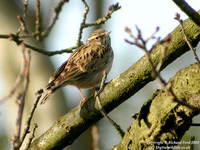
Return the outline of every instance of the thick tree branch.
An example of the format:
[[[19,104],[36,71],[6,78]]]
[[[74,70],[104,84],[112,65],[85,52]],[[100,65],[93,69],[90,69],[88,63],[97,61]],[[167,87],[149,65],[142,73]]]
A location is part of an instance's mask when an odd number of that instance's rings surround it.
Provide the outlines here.
[[[123,139],[115,148],[120,149],[132,149],[136,150],[145,149],[151,150],[158,149],[161,149],[157,147],[170,147],[175,146],[189,128],[192,122],[192,118],[199,113],[196,111],[180,104],[172,101],[166,92],[159,90],[144,104],[137,118],[131,126],[125,135]],[[197,63],[187,68],[183,69],[176,74],[169,82],[173,83],[172,91],[176,94],[177,98],[187,102],[191,105],[195,107],[200,107],[200,70]],[[172,141],[178,142],[176,143]]]
[[[74,140],[94,123],[98,121],[103,117],[100,111],[97,103],[94,97],[89,98],[81,107],[77,107],[69,112],[65,115],[58,119],[51,128],[38,138],[31,144],[30,149],[53,149],[66,147],[68,145],[72,144]],[[106,113],[111,111],[134,94],[138,91],[148,83],[154,79],[151,76],[152,68],[146,56],[143,56],[139,61],[132,66],[126,71],[114,79],[109,83],[105,86],[104,90],[100,94],[102,105]],[[179,26],[171,33],[171,40],[167,49],[161,70],[165,68],[168,65],[187,51],[189,51],[188,46],[182,36],[182,32]],[[183,22],[185,27],[185,31],[187,34],[193,47],[196,47],[200,39],[200,28],[189,19],[188,19]],[[157,44],[152,50],[151,55],[152,61],[155,66],[160,62],[160,58],[163,55],[161,51],[165,46],[165,44]]]
[[[190,6],[185,0],[173,0],[176,5],[185,13],[186,13],[189,18],[195,22],[193,23],[196,23],[199,27],[200,25],[200,15],[191,7]]]

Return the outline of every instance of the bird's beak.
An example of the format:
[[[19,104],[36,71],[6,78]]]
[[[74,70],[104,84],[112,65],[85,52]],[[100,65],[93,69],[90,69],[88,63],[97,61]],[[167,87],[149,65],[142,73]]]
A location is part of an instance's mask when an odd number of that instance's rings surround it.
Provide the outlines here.
[[[112,32],[110,31],[111,32],[106,32],[105,36],[107,36]]]

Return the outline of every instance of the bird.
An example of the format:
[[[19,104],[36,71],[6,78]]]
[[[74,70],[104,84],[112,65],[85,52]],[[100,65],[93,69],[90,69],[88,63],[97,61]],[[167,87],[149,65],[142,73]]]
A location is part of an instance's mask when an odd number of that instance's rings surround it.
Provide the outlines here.
[[[100,83],[102,79],[104,70],[105,71],[107,75],[111,69],[113,61],[114,55],[111,45],[111,39],[109,35],[112,32],[108,32],[103,29],[99,28],[101,29],[97,29],[91,33],[86,41],[86,44],[79,47],[70,55],[69,59],[62,64],[53,74],[50,78],[49,81],[48,85],[46,86],[45,93],[46,93],[42,100],[40,104],[44,104],[47,100],[51,98],[54,93],[59,89],[65,86],[70,85],[77,87],[83,99],[80,103],[81,104],[87,100],[87,99],[82,92],[81,89],[91,88],[94,87]]]

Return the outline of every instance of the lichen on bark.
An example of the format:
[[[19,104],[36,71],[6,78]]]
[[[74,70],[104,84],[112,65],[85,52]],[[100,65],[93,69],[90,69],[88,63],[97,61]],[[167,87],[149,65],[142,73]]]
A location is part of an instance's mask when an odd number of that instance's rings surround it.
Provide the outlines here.
[[[173,101],[167,93],[166,91],[158,90],[143,106],[135,121],[132,124],[122,140],[115,148],[120,149],[126,150],[131,149],[137,150],[146,149],[155,149],[157,145],[168,147],[176,145],[181,139],[184,134],[189,128],[192,122],[193,117],[198,114],[198,112],[185,106]],[[196,107],[200,107],[200,67],[197,63],[179,71],[174,77],[169,80],[172,82],[172,89],[178,99],[184,101],[189,104]],[[171,141],[175,141],[177,142],[169,143]]]

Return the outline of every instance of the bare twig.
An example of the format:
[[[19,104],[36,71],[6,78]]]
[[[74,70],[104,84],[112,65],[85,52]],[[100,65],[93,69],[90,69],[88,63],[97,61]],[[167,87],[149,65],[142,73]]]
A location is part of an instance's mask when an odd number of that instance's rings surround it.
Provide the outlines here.
[[[35,132],[38,126],[37,124],[34,124],[34,126],[31,132],[31,135],[27,144],[26,149],[27,150],[28,150],[34,137],[35,137]]]
[[[136,25],[137,32],[138,30],[138,34],[137,38],[133,36],[131,29],[130,29],[126,27],[125,30],[133,40],[134,41],[130,41],[126,39],[125,40],[126,42],[130,44],[135,45],[142,49],[146,54],[150,64],[151,64],[152,69],[153,73],[153,76],[156,78],[160,85],[162,89],[166,91],[170,98],[172,100],[178,103],[196,111],[200,112],[200,108],[196,107],[193,106],[183,101],[179,100],[173,91],[172,88],[173,83],[170,82],[166,83],[166,81],[161,77],[160,72],[161,67],[163,62],[165,61],[161,60],[158,68],[154,66],[153,62],[151,58],[151,51],[148,51],[146,47],[147,42],[152,39],[155,39],[154,34],[158,32],[158,27],[156,30],[147,40],[144,40],[141,33],[141,31]],[[166,42],[170,42],[168,40],[172,39],[170,38],[171,37],[167,38]],[[165,54],[166,50],[163,51],[165,51],[163,56],[164,57],[160,59],[164,59]],[[163,43],[164,42],[160,43],[163,44]]]
[[[23,17],[17,16],[17,17],[19,21],[21,26],[20,27],[17,32],[17,36],[21,31],[23,31],[28,34],[28,31],[26,27],[25,20],[28,6],[28,0],[24,0],[23,3],[24,6]]]
[[[35,30],[35,36],[36,40],[39,40],[37,41],[41,40],[41,26],[40,11],[40,0],[36,0],[36,15]]]
[[[164,59],[166,55],[166,52],[169,46],[170,46],[171,36],[170,34],[165,38],[166,39],[161,41],[158,43],[162,44],[166,43],[166,46],[160,50],[162,51],[161,55],[162,53],[160,60],[160,61],[156,67],[156,72],[160,72],[161,69],[164,62]]]
[[[43,92],[39,91],[35,94],[37,94],[37,98],[30,112],[24,128],[24,131],[21,137],[21,138],[20,140],[20,136],[21,135],[17,136],[15,135],[13,140],[16,144],[15,149],[19,149],[24,141],[27,134],[30,133],[30,129],[31,123],[33,116],[38,104],[40,99],[42,95],[42,93]],[[37,126],[35,123],[33,130],[32,135],[29,140],[29,142],[31,142],[34,137],[35,130],[37,127]],[[20,131],[18,131],[20,135],[21,132],[21,128],[20,126]],[[32,143],[28,143],[28,146],[30,146],[30,144]]]
[[[109,19],[111,18],[111,14],[115,11],[121,8],[118,3],[110,6],[108,11],[105,16],[105,17],[99,19],[90,24],[86,24],[86,19],[89,9],[89,8],[85,0],[82,0],[82,1],[85,5],[85,10],[83,15],[83,19],[79,30],[78,38],[76,46],[64,49],[51,51],[48,51],[38,48],[35,47],[25,43],[25,47],[37,52],[48,56],[52,56],[58,54],[68,53],[72,53],[72,50],[76,49],[77,47],[81,45],[81,41],[83,29],[87,27],[92,26],[100,25],[104,23]],[[39,9],[40,5],[39,4],[39,0],[37,0],[37,6],[36,25],[36,30],[37,32],[31,34],[20,36],[19,35],[19,34],[22,28],[27,34],[28,32],[25,25],[25,21],[24,19],[26,15],[27,7],[27,0],[25,0],[24,3],[24,18],[22,18],[19,16],[18,18],[21,24],[21,26],[17,34],[1,35],[0,34],[0,38],[9,39],[13,41],[18,45],[20,45],[22,41],[21,39],[36,36],[34,35],[38,35],[35,33],[40,33],[40,16]],[[42,37],[40,38],[44,38],[48,36],[56,21],[57,20],[63,6],[65,2],[68,2],[68,0],[61,0],[54,10],[55,11],[55,15],[52,22],[49,25],[41,34]]]
[[[121,6],[119,6],[119,3],[114,4],[109,7],[108,11],[104,17],[98,19],[92,23],[86,23],[86,21],[87,15],[89,11],[89,7],[85,0],[82,0],[83,4],[85,5],[85,9],[83,14],[83,18],[80,26],[79,31],[77,43],[76,45],[79,46],[81,45],[81,41],[83,29],[91,26],[95,26],[103,24],[109,19],[111,18],[111,14],[121,8]]]
[[[43,49],[38,48],[25,43],[24,42],[25,47],[37,52],[40,53],[44,55],[51,56],[59,54],[68,53],[72,53],[72,50],[76,49],[78,47],[74,46],[69,48],[58,50],[51,51],[47,51]],[[0,35],[0,38],[9,39],[13,41],[18,45],[20,45],[22,41],[22,40],[19,39],[21,38],[16,35],[12,34],[8,35]]]
[[[23,32],[28,33],[28,30],[27,30],[25,22],[23,18],[19,16],[17,16],[17,18],[19,21],[21,26],[20,27],[17,32],[18,35],[21,31],[25,31]]]
[[[188,3],[184,0],[173,0],[176,5],[184,12],[185,12],[190,19],[199,26],[200,26],[200,16]]]
[[[99,137],[100,139],[98,128],[98,126],[94,125],[93,124],[91,131],[92,138],[93,142],[92,144],[93,150],[99,150],[99,143],[98,145],[99,141]]]
[[[63,6],[65,3],[66,2],[70,1],[68,0],[60,0],[60,1],[57,6],[55,6],[54,10],[55,14],[52,21],[46,29],[46,31],[45,29],[42,33],[43,38],[47,37],[49,34],[51,30],[55,24],[58,18]]]
[[[52,20],[52,21],[48,26],[42,33],[41,29],[42,31],[41,26],[41,22],[40,5],[40,0],[36,0],[36,17],[35,28],[35,32],[33,33],[28,34],[28,31],[25,25],[25,20],[27,9],[28,4],[28,0],[24,0],[23,5],[24,3],[24,7],[23,18],[19,16],[18,17],[19,23],[20,21],[21,26],[18,31],[17,34],[18,36],[21,31],[22,30],[26,32],[27,34],[28,35],[24,35],[19,38],[22,38],[35,37],[36,40],[40,40],[43,39],[48,36],[51,30],[55,24],[57,20],[63,6],[65,2],[67,2],[70,0],[60,0],[60,1],[57,6],[56,5],[54,9],[55,15]]]
[[[23,3],[24,6],[23,19],[27,18],[26,17],[26,16],[28,5],[28,0],[24,0]]]
[[[21,131],[21,126],[23,113],[25,102],[25,98],[27,91],[29,83],[29,78],[30,66],[30,62],[31,58],[30,51],[28,51],[28,58],[26,58],[25,51],[25,47],[23,43],[21,44],[23,48],[22,51],[24,63],[22,69],[23,67],[22,71],[23,69],[22,75],[23,73],[21,81],[23,79],[25,80],[24,91],[19,93],[17,97],[17,103],[19,107],[18,114],[16,122],[16,134],[14,136],[13,145],[13,149],[16,150],[14,149],[18,150],[21,145],[20,139]]]
[[[96,94],[95,96],[98,103],[99,108],[100,106],[100,111],[105,118],[108,119],[108,120],[115,128],[118,132],[121,138],[124,138],[122,137],[126,134],[125,133],[118,124],[113,121],[106,113],[102,106],[102,104],[100,98],[100,94],[103,90],[105,85],[105,82],[107,75],[105,71],[103,72],[103,76],[100,88]]]
[[[42,49],[38,48],[35,47],[28,44],[25,44],[26,49],[27,48],[30,48],[32,50],[45,55],[49,56],[53,56],[59,54],[67,53],[71,53],[74,51],[71,51],[75,49],[78,47],[74,46],[69,48],[58,50],[50,51],[46,51]]]
[[[105,71],[103,72],[103,76],[100,87],[96,95],[96,97],[98,97],[100,93],[101,93],[104,88],[105,84],[105,79],[106,81],[107,75]]]
[[[25,45],[24,43],[20,44],[22,45],[23,49],[22,51],[24,60],[23,64],[24,63],[22,68],[21,69],[21,70],[17,78],[13,87],[9,93],[10,94],[8,94],[0,100],[0,103],[2,103],[6,100],[10,98],[16,91],[19,86],[22,82],[24,77],[26,74],[25,75],[26,69],[30,69],[26,67],[29,67],[25,65],[30,65],[26,63],[28,63],[25,56]]]
[[[200,61],[196,53],[196,48],[193,48],[193,47],[189,40],[187,36],[184,28],[182,19],[180,19],[180,14],[176,13],[175,18],[179,23],[181,27],[182,31],[184,35],[184,39],[192,52],[193,52],[195,58],[198,63],[200,64]]]
[[[200,124],[200,123],[192,123],[191,126],[198,126],[199,128]]]
[[[82,33],[84,28],[85,28],[85,24],[88,12],[89,12],[89,8],[88,5],[85,0],[82,0],[82,1],[85,6],[84,13],[83,12],[83,17],[79,30],[78,38],[76,46],[79,47],[81,44]]]
[[[118,5],[120,4],[119,3],[115,3],[117,4],[114,4],[110,6],[109,5],[108,12],[106,12],[105,16],[101,18],[98,19],[92,23],[88,24],[85,24],[85,27],[94,26],[100,25],[105,23],[105,22],[111,18],[112,13],[120,9],[122,7]]]
[[[17,78],[13,87],[9,93],[10,94],[8,94],[1,99],[0,100],[0,105],[2,103],[11,97],[15,92],[19,86],[22,80],[23,76],[21,73],[20,73]]]
[[[148,41],[153,40],[151,39],[155,39],[155,34],[159,31],[159,27],[157,27],[155,31],[150,37],[145,40],[144,39],[142,35],[141,31],[136,25],[136,29],[138,33],[137,37],[134,37],[132,33],[131,29],[130,29],[126,27],[125,30],[133,40],[133,42],[129,41],[130,40],[125,39],[126,42],[130,44],[135,45],[142,49],[145,53],[149,62],[152,67],[153,78],[154,76],[158,81],[161,87],[164,88],[165,86],[164,82],[165,83],[164,79],[162,79],[159,73],[159,70],[157,71],[151,58],[151,51],[147,50],[147,45]],[[161,68],[162,64],[159,64],[159,68]],[[157,38],[157,40],[158,42],[160,38]],[[162,60],[162,57],[161,58]]]
[[[15,150],[19,149],[20,141],[21,125],[23,111],[24,105],[24,101],[22,101],[22,94],[20,93],[19,92],[17,98],[16,102],[18,106],[18,115],[16,121],[16,132],[13,137],[13,139],[11,139],[13,143],[13,150]]]
[[[26,122],[23,134],[21,140],[21,142],[22,144],[26,136],[29,132],[30,127],[33,116],[39,102],[43,92],[40,91],[42,90],[38,91],[37,94],[36,92],[37,98],[35,102],[33,105],[31,110],[28,116],[28,118]]]

